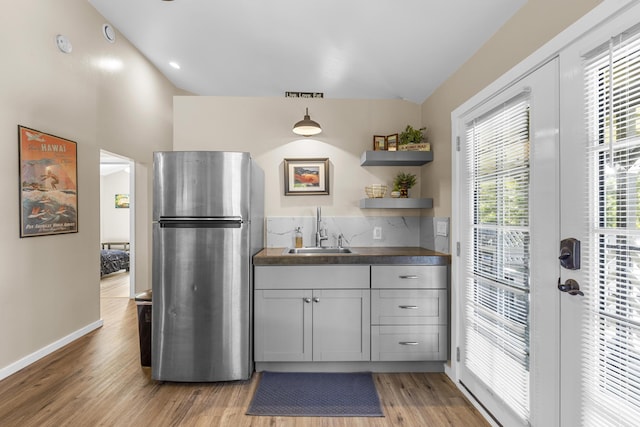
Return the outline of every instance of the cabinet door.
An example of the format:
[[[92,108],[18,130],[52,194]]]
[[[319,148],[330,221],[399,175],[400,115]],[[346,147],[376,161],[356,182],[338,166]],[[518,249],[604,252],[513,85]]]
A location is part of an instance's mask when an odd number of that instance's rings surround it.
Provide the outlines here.
[[[330,290],[313,290],[313,361],[370,361],[370,290],[355,289],[343,290]]]
[[[310,361],[312,357],[312,290],[256,290],[254,294],[255,303],[254,314],[255,333],[254,340],[255,345],[254,354],[255,361]]]

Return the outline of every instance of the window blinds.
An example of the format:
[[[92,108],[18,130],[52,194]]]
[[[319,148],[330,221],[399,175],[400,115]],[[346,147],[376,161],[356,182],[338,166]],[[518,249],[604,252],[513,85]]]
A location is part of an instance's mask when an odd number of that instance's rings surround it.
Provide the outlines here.
[[[585,93],[588,145],[587,149],[589,182],[588,190],[590,231],[587,245],[583,245],[586,281],[582,370],[583,374],[583,421],[586,426],[606,426],[637,425],[640,414],[640,220],[638,213],[640,196],[640,28],[635,28],[614,38],[585,57]]]
[[[529,417],[529,208],[529,93],[522,93],[499,107],[477,118],[466,126],[467,155],[466,162],[473,222],[470,226],[469,241],[473,242],[468,265],[465,301],[465,367],[526,423]]]

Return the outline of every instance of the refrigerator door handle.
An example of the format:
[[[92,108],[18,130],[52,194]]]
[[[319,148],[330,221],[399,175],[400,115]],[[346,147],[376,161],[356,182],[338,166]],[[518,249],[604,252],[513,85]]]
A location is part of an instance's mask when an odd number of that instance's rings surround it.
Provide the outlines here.
[[[180,217],[162,217],[158,222],[161,228],[242,228],[243,221],[241,217],[224,217],[202,218]]]

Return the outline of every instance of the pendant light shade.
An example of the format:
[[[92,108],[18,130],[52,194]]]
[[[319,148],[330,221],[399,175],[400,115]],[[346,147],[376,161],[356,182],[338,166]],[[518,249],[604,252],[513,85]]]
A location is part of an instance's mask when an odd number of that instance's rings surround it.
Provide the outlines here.
[[[303,120],[296,123],[293,128],[293,132],[299,135],[305,136],[306,137],[319,134],[322,130],[318,123],[310,119],[308,112],[308,107],[306,113]]]

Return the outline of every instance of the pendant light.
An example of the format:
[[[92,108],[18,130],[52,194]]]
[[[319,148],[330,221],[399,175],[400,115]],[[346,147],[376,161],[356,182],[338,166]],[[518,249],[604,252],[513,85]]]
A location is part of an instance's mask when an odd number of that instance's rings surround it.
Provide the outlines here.
[[[306,108],[306,114],[304,115],[304,119],[296,123],[293,128],[293,132],[300,135],[307,137],[318,134],[323,131],[318,123],[310,119],[308,112],[308,108]]]

